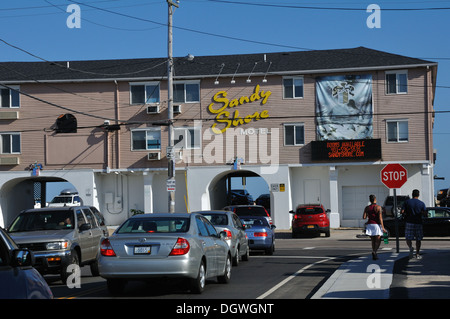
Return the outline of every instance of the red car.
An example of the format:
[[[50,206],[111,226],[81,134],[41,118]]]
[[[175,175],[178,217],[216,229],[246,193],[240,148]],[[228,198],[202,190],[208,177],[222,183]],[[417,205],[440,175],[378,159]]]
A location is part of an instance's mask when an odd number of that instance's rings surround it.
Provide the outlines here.
[[[292,237],[297,237],[301,234],[316,234],[325,233],[326,238],[330,236],[330,223],[329,218],[327,213],[331,210],[325,210],[322,204],[304,204],[297,207],[296,211],[289,211],[293,214],[292,225]]]

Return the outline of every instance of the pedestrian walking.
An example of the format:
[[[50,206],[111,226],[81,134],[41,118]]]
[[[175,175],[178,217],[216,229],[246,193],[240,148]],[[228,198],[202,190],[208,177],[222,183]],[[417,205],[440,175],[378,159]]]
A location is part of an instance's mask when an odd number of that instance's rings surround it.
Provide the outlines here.
[[[366,230],[365,228],[366,235],[370,236],[371,240],[372,250],[372,256],[373,260],[378,259],[377,252],[381,242],[381,237],[385,231],[383,223],[382,214],[382,210],[380,206],[376,204],[377,200],[375,195],[370,195],[369,197],[370,205],[365,207],[363,215],[363,219],[368,219],[366,226]]]
[[[417,259],[421,259],[420,252],[421,246],[421,242],[423,238],[423,224],[422,217],[426,215],[426,208],[425,203],[418,199],[420,194],[419,190],[414,189],[412,193],[412,198],[404,202],[401,213],[403,214],[405,222],[405,236],[406,242],[410,252],[409,254],[409,258],[413,258],[414,254],[414,249],[412,243],[414,239],[416,243],[416,251],[415,255]]]

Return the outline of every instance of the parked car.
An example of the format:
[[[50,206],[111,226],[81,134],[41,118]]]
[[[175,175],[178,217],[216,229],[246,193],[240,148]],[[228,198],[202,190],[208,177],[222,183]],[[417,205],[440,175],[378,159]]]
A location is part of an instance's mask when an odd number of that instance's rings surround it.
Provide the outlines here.
[[[244,223],[249,242],[249,246],[251,250],[264,250],[266,255],[272,255],[275,250],[275,232],[274,234],[275,225],[270,225],[267,220],[264,216],[240,216],[241,221]]]
[[[446,206],[446,199],[448,192],[449,188],[443,188],[445,189],[440,189],[437,194],[436,199],[436,205],[439,206]]]
[[[59,195],[55,196],[52,200],[48,205],[50,207],[54,207],[75,206],[80,206],[82,205],[82,201],[77,191],[72,189],[65,189],[61,191]]]
[[[440,201],[440,206],[443,207],[450,207],[450,188],[445,192],[444,193],[445,195],[443,197]]]
[[[34,261],[34,253],[26,249],[20,249],[17,245],[4,229],[0,227],[0,299],[52,299],[53,295],[47,283],[39,272],[33,267]]]
[[[148,278],[163,277],[183,278],[188,280],[191,292],[200,293],[204,290],[206,279],[217,276],[218,281],[227,284],[231,276],[231,254],[229,246],[224,240],[225,232],[218,233],[212,224],[203,215],[196,213],[156,213],[135,215],[126,220],[110,237],[102,241],[99,258],[99,264],[100,276],[106,279],[109,291],[114,295],[123,293],[127,280],[144,280]]]
[[[450,236],[450,208],[444,207],[427,207],[427,216],[423,218],[423,228],[424,236]],[[387,230],[389,236],[396,236],[395,227],[395,219],[383,220],[385,229]],[[405,234],[405,223],[403,215],[398,219],[399,237],[403,237]]]
[[[256,205],[260,205],[264,207],[268,211],[270,211],[270,194],[262,194],[256,199],[255,203]]]
[[[28,249],[34,252],[36,260],[35,268],[43,274],[52,274],[59,273],[62,280],[65,284],[68,277],[72,272],[70,265],[77,265],[81,266],[89,264],[93,275],[98,276],[97,254],[99,250],[101,239],[107,235],[106,226],[102,226],[95,215],[88,206],[69,206],[65,207],[51,207],[25,210],[16,217],[8,228],[8,232],[20,247]]]
[[[236,205],[234,206],[228,206],[224,207],[224,210],[228,210],[232,211],[238,215],[239,217],[244,216],[261,216],[265,217],[270,225],[273,223],[272,219],[269,213],[263,206],[257,205]]]
[[[394,206],[394,197],[392,196],[387,196],[385,200],[383,207],[382,205],[382,210],[383,216],[384,218],[388,217],[395,217],[393,206]],[[406,200],[410,199],[410,195],[397,195],[397,203],[398,213],[400,213],[401,208]]]
[[[330,236],[330,223],[329,219],[328,214],[331,210],[325,210],[322,204],[304,204],[297,207],[295,211],[290,211],[291,214],[293,214],[291,226],[292,228],[292,237],[297,237],[302,234],[316,234],[325,233],[326,238]]]
[[[248,239],[243,224],[237,215],[230,211],[200,211],[198,212],[207,218],[214,226],[219,233],[223,231],[226,233],[225,241],[227,242],[230,248],[232,256],[233,266],[237,266],[240,260],[248,261],[249,257],[249,252]]]
[[[231,205],[249,205],[253,204],[254,201],[252,195],[250,195],[246,189],[232,189],[234,190],[230,190],[229,195],[231,201]]]

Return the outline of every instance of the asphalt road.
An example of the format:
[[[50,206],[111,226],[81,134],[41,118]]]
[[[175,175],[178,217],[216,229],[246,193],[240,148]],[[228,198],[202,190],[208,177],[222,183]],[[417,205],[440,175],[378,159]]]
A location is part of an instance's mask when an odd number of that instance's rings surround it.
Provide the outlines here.
[[[227,300],[235,300],[306,299],[310,298],[344,261],[371,253],[370,240],[366,238],[357,238],[356,234],[361,234],[361,230],[349,229],[332,230],[330,237],[298,238],[292,239],[290,233],[277,233],[276,248],[274,255],[268,256],[258,252],[251,253],[249,261],[240,263],[237,267],[233,267],[231,281],[227,284],[221,284],[214,280],[208,281],[204,292],[200,295],[190,294],[184,285],[175,280],[154,280],[150,282],[129,282],[121,299],[153,299],[192,300],[202,299]],[[56,299],[113,299],[107,289],[105,280],[100,277],[91,277],[89,267],[82,267],[80,288],[69,288],[61,283],[58,277],[47,276],[46,278]],[[423,247],[442,246],[450,247],[450,238],[438,239],[434,238],[423,242]],[[388,245],[382,243],[381,250],[390,251],[396,251],[396,240],[391,238]],[[406,247],[404,239],[400,239],[401,250]]]
[[[190,294],[185,285],[175,280],[153,280],[149,282],[129,282],[121,298],[180,299],[258,299],[271,298],[288,299],[307,299],[342,263],[350,258],[360,254],[367,253],[367,240],[355,238],[359,230],[335,230],[330,237],[299,238],[293,239],[289,233],[277,233],[276,248],[274,255],[268,256],[259,252],[251,252],[249,261],[241,263],[232,269],[232,278],[229,284],[220,284],[214,280],[208,280],[205,290],[201,295]],[[81,267],[81,280],[76,287],[69,288],[61,283],[58,276],[46,276],[55,298],[67,299],[92,298],[113,298],[109,293],[106,287],[106,281],[100,277],[92,277],[88,267]],[[360,248],[348,248],[348,240],[357,243]]]

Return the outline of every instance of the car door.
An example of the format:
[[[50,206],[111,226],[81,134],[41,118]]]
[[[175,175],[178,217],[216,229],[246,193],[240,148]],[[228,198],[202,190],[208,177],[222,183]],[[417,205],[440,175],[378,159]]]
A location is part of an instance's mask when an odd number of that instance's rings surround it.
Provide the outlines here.
[[[215,243],[213,239],[209,234],[206,224],[207,220],[200,216],[196,216],[196,222],[198,230],[199,236],[199,241],[204,254],[206,258],[207,277],[213,277],[217,272],[216,260],[215,251]]]
[[[215,262],[216,270],[216,275],[221,275],[221,271],[224,269],[226,261],[228,244],[224,241],[221,239],[214,226],[206,219],[204,219],[205,224],[207,228],[209,235],[213,242],[214,246],[213,246]]]
[[[241,252],[245,252],[247,249],[248,244],[248,240],[246,239],[246,235],[244,227],[238,216],[234,214],[232,214],[233,223],[235,228],[237,229],[237,233],[238,241],[240,246],[240,250]]]
[[[444,210],[437,208],[427,209],[427,217],[423,217],[423,222],[424,234],[433,236],[434,235],[450,235],[450,219],[448,213]]]
[[[90,231],[91,236],[90,239],[90,257],[91,259],[95,258],[100,244],[101,239],[103,236],[103,232],[95,217],[88,207],[82,209],[84,214],[85,214],[86,219],[91,226]]]
[[[88,223],[81,209],[82,208],[75,208],[75,214],[77,223],[76,226],[76,232],[78,236],[77,240],[80,247],[81,253],[81,258],[80,262],[83,262],[92,258],[91,239],[91,234],[90,229],[82,229],[83,225]]]

